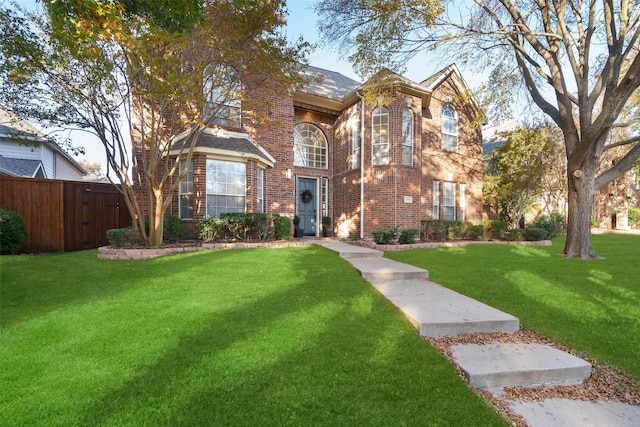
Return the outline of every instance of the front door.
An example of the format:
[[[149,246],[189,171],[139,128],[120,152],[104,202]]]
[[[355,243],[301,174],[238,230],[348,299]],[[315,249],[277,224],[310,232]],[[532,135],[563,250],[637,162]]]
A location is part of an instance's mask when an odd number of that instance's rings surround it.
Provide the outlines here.
[[[316,189],[316,180],[307,178],[298,178],[298,215],[300,219],[300,228],[302,228],[305,236],[315,236],[317,232],[316,209],[317,204]]]

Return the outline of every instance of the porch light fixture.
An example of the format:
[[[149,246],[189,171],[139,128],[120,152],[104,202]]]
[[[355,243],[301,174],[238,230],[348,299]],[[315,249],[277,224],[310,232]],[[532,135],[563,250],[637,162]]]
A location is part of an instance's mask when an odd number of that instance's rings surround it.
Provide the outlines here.
[[[290,168],[286,168],[285,175],[287,179],[291,179],[292,177],[292,169]]]

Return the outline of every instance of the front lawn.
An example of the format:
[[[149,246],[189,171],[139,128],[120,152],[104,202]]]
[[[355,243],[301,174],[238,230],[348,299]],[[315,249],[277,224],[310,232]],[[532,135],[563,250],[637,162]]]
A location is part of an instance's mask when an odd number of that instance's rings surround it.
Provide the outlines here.
[[[640,274],[640,235],[605,234],[592,236],[595,252],[606,259],[596,260],[566,259],[559,256],[564,246],[564,236],[554,239],[552,247],[523,246],[473,245],[456,248],[422,249],[386,253],[388,258],[418,266],[429,270],[431,280],[518,317],[522,326],[556,342],[618,367],[634,378],[640,381]]]
[[[419,336],[400,313],[371,287],[347,263],[327,249],[315,246],[299,248],[196,252],[142,261],[100,261],[92,251],[53,255],[0,257],[0,426],[140,425],[167,426],[367,425],[503,425],[507,424],[459,379],[451,365]]]

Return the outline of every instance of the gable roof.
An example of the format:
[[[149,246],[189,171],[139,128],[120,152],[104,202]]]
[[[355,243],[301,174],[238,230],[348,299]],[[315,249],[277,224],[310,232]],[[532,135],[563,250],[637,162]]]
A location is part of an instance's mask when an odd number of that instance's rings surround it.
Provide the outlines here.
[[[222,129],[214,128],[207,128],[202,131],[197,140],[194,152],[207,153],[230,157],[239,157],[251,159],[270,167],[275,165],[276,160],[264,149],[247,134],[238,132],[233,132]],[[183,144],[189,133],[190,132],[186,131],[177,136],[173,141],[170,152],[171,155],[178,155]]]
[[[40,160],[30,159],[24,159],[10,158],[0,155],[0,175],[9,176],[33,178],[39,175],[46,177],[42,163]]]
[[[431,93],[441,85],[447,78],[451,78],[460,92],[468,92],[469,88],[455,64],[451,64],[419,83],[413,81],[388,69],[384,68],[367,80],[365,84],[356,81],[337,72],[311,66],[301,71],[302,75],[316,79],[294,94],[294,101],[315,105],[338,112],[359,99],[358,92],[367,84],[377,85],[381,84],[397,86],[402,91],[422,98],[423,107],[429,106]],[[471,101],[475,109],[480,111],[478,104],[472,96]]]
[[[50,149],[60,154],[75,168],[84,176],[86,172],[74,158],[57,144],[29,123],[16,115],[0,106],[0,140],[5,139],[14,140],[18,142],[24,142],[28,144],[42,144],[46,146]]]

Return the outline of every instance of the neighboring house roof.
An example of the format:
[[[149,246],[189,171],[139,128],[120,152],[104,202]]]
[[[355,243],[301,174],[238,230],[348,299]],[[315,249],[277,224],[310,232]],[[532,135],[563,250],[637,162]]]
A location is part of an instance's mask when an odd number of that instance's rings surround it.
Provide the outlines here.
[[[46,177],[40,160],[9,158],[0,155],[0,175],[9,176],[34,178],[39,176]]]
[[[0,137],[21,139],[23,138],[31,141],[42,142],[46,142],[46,136],[30,124],[9,111],[0,107]]]
[[[76,168],[82,175],[87,173],[74,158],[65,151],[57,144],[49,139],[40,131],[30,124],[11,112],[1,107],[0,108],[0,140],[5,139],[26,143],[26,145],[37,144],[42,144],[62,156],[71,163],[72,167]]]
[[[506,141],[502,138],[501,134],[505,132],[510,132],[522,127],[522,123],[514,118],[501,123],[483,127],[483,140],[482,144],[483,150],[483,155],[490,154],[498,148],[505,144]]]
[[[276,160],[263,148],[248,135],[244,133],[234,132],[221,129],[207,128],[202,131],[196,142],[195,152],[200,152],[239,157],[250,158],[271,167],[275,165]],[[178,155],[183,143],[189,132],[187,131],[177,136],[172,145],[170,154],[174,155]]]

